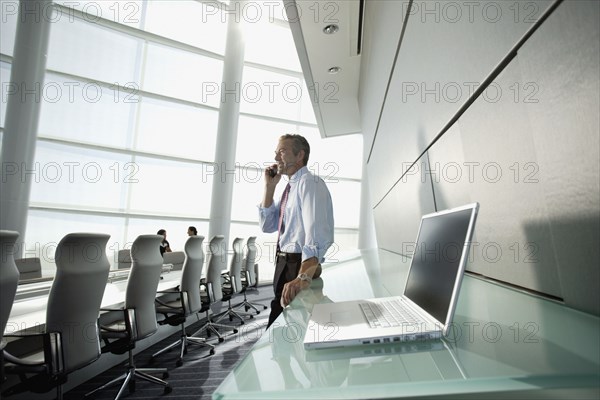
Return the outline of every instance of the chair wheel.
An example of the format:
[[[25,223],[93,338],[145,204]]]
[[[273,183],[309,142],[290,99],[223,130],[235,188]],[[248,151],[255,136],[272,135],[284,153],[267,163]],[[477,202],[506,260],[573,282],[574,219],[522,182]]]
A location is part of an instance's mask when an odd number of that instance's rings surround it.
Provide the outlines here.
[[[164,379],[168,379],[169,378],[169,374],[168,372],[164,372],[162,375],[163,380]]]
[[[135,391],[136,387],[135,382],[135,380],[130,380],[128,384],[128,389],[130,393],[136,392]]]
[[[260,315],[260,311],[256,311],[257,316],[259,313]]]
[[[246,323],[243,321],[241,321],[240,325],[244,325]]]
[[[165,386],[164,391],[165,394],[171,393],[172,391],[172,387],[170,386]]]
[[[215,353],[215,350],[214,349],[210,349],[210,350],[209,354],[212,355],[216,354]]]
[[[180,359],[176,362],[176,366],[178,367],[183,365],[183,361],[184,360]]]
[[[253,319],[255,317],[253,315],[249,315],[249,319]]]
[[[220,344],[221,343],[224,341],[224,338],[221,337],[220,336],[218,340]]]
[[[250,308],[246,306],[245,309],[245,310],[247,313]]]
[[[230,315],[229,317],[229,321],[232,322],[233,320],[233,316]]]
[[[233,329],[233,333],[235,334],[239,332],[238,331],[237,329]]]

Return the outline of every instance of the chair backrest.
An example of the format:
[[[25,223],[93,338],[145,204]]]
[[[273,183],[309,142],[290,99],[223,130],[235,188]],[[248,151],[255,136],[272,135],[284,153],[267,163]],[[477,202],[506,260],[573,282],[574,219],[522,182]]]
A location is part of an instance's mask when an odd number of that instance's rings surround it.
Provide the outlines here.
[[[117,256],[117,268],[120,269],[127,269],[131,268],[131,262],[132,264],[131,255],[131,250],[129,249],[123,249],[118,251]]]
[[[246,244],[246,254],[244,259],[243,268],[247,272],[246,276],[248,280],[247,286],[254,286],[256,283],[255,266],[255,262],[257,253],[256,242],[255,244],[256,238],[255,236],[250,236],[252,237],[248,237]]]
[[[163,259],[160,253],[160,244],[163,239],[163,235],[140,235],[134,240],[131,250],[132,266],[128,278],[125,300],[125,308],[135,310],[135,322],[136,340],[149,336],[156,332],[157,328],[157,324],[155,310],[155,300],[158,284],[162,270],[162,265]]]
[[[16,231],[0,230],[0,320],[0,350],[3,346],[2,342],[3,334],[7,324],[18,285],[19,276],[19,272],[15,264],[14,255],[14,245],[20,234]]]
[[[58,244],[55,252],[56,274],[49,294],[46,312],[46,332],[60,332],[62,339],[61,343],[64,357],[64,372],[69,372],[80,368],[97,359],[100,355],[100,340],[97,323],[100,308],[109,273],[110,265],[106,253],[106,245],[111,235],[96,233],[72,233],[64,236]]]
[[[223,270],[227,269],[227,257],[224,246],[224,236],[220,235],[216,235],[209,241],[208,262],[206,281],[210,286],[209,292],[211,295],[210,301],[215,302],[220,301],[223,297],[221,281],[222,281],[221,275]]]
[[[186,311],[190,314],[194,313],[200,310],[202,306],[200,291],[200,283],[204,261],[204,252],[203,248],[204,236],[190,236],[184,245],[185,259],[183,264],[180,288],[182,292],[187,292],[189,307]]]
[[[42,270],[40,258],[36,257],[29,257],[27,258],[15,259],[15,263],[19,272],[19,279],[22,280],[41,278],[42,275],[41,268]]]
[[[243,248],[243,238],[235,238],[232,244],[233,254],[230,263],[229,273],[232,285],[233,293],[237,293],[241,292],[243,288],[241,282],[241,272],[244,259]]]
[[[185,258],[185,251],[175,251],[173,252],[165,252],[163,255],[163,264],[172,264],[173,266],[172,270],[177,271],[182,269]]]

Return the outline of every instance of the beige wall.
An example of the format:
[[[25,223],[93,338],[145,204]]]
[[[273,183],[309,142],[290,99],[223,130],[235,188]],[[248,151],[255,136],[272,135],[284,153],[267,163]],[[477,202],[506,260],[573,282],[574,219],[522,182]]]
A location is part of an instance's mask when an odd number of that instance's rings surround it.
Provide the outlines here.
[[[481,206],[468,270],[476,273],[563,299],[568,306],[600,315],[599,280],[600,259],[598,248],[600,242],[599,135],[599,7],[599,2],[579,0],[563,2],[527,41],[494,82],[427,152],[423,152],[464,103],[477,85],[494,69],[552,2],[545,1],[414,2],[415,7],[403,26],[408,1],[367,0],[361,72],[360,106],[367,151],[366,158],[378,245],[382,248],[404,255],[414,240],[421,214],[478,201]],[[400,41],[400,50],[394,67],[394,57]]]

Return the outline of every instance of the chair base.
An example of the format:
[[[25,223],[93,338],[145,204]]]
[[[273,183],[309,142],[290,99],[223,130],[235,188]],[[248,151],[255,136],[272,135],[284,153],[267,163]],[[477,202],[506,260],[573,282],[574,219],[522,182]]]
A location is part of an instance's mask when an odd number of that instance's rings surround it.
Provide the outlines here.
[[[155,353],[151,357],[151,362],[156,357],[180,345],[180,353],[178,361],[176,363],[177,366],[181,366],[183,363],[183,357],[187,352],[187,348],[189,344],[194,344],[208,347],[210,350],[210,355],[215,355],[215,346],[209,343],[207,343],[205,338],[200,337],[188,336],[184,331],[180,339],[171,344]]]
[[[172,389],[169,383],[150,374],[155,374],[162,373],[163,378],[168,378],[168,372],[166,368],[137,368],[130,362],[130,363],[127,372],[96,389],[84,395],[84,397],[91,396],[97,392],[122,382],[121,386],[114,400],[120,399],[124,392],[126,387],[128,387],[130,392],[135,392],[135,379],[138,378],[145,381],[163,386],[164,388],[164,393],[170,393]],[[132,359],[132,355],[130,352],[130,361]]]
[[[236,312],[232,306],[231,307],[231,302],[229,299],[228,309],[225,311],[213,317],[216,318],[215,322],[217,323],[223,320],[224,318],[229,317],[229,321],[233,321],[233,318],[237,318],[241,323],[239,324],[243,325],[245,322],[244,318],[242,316],[246,316],[252,319],[253,315],[249,313],[243,312]]]
[[[259,311],[258,307],[262,307],[264,311],[265,310],[269,307],[259,303],[254,303],[247,301],[246,292],[246,291],[251,289],[256,290],[258,290],[254,287],[247,287],[245,291],[243,292],[244,296],[244,300],[241,302],[233,306],[232,308],[235,309],[242,307],[244,307],[245,311],[252,309],[256,312],[257,315],[260,314],[260,309]]]
[[[207,312],[207,322],[200,328],[187,338],[197,338],[200,334],[202,332],[206,331],[208,337],[211,333],[217,336],[219,342],[223,342],[224,338],[221,333],[216,328],[231,329],[233,327],[226,325],[217,323],[212,321]],[[234,334],[238,332],[234,327],[232,331]]]

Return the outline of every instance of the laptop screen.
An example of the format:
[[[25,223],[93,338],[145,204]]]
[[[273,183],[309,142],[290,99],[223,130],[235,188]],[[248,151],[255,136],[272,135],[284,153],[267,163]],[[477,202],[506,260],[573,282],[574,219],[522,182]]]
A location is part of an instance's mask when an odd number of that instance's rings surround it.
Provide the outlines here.
[[[473,207],[445,213],[428,215],[422,218],[414,253],[404,293],[409,298],[434,317],[438,321],[444,324],[450,309],[453,291],[457,278],[462,277],[464,265],[461,269],[461,259],[464,252],[468,252],[468,246],[464,247],[468,237],[470,221],[474,213]]]

